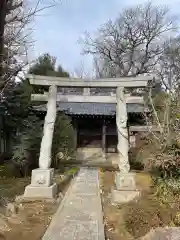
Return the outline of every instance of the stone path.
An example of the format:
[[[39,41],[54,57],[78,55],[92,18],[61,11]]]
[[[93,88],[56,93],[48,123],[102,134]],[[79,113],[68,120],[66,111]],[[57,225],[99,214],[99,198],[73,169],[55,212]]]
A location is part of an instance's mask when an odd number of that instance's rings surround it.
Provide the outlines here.
[[[99,240],[104,240],[104,230],[100,192],[98,174],[98,170],[94,169],[82,168],[76,177],[73,181],[56,213],[53,218],[49,227],[44,235],[43,240]]]

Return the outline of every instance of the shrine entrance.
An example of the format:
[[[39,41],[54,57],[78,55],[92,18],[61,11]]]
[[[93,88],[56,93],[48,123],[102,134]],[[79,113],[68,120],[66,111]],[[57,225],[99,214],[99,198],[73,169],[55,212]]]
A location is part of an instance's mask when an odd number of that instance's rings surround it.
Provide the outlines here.
[[[77,148],[83,148],[87,147],[94,148],[99,148],[103,147],[102,144],[102,137],[103,133],[102,131],[103,121],[102,117],[101,119],[97,117],[87,116],[85,117],[81,117],[75,121],[77,121],[77,130],[78,128],[77,137]]]
[[[90,146],[93,147],[91,157],[97,154],[97,159],[99,154],[103,156],[109,148],[109,144],[114,145],[117,152],[117,163],[119,170],[116,174],[116,185],[117,189],[114,190],[112,196],[115,202],[120,198],[124,197],[129,200],[135,197],[139,194],[136,190],[134,177],[133,174],[129,173],[130,169],[129,158],[128,154],[129,150],[129,132],[130,127],[129,116],[130,112],[143,112],[144,106],[144,101],[142,96],[130,96],[128,88],[143,88],[147,86],[149,81],[154,80],[154,75],[121,78],[99,79],[80,79],[40,76],[34,75],[28,75],[31,84],[38,85],[49,86],[49,91],[42,94],[32,94],[32,100],[40,102],[47,102],[44,108],[46,115],[45,119],[39,159],[39,168],[32,171],[31,185],[27,186],[24,195],[25,198],[31,197],[52,198],[56,196],[56,185],[53,181],[53,169],[51,168],[51,155],[53,135],[57,112],[62,110],[67,115],[71,116],[75,134],[77,151],[84,148],[85,158],[89,154],[87,149],[91,149]],[[133,194],[129,193],[130,188]],[[121,188],[124,192],[122,196]],[[71,89],[70,91],[66,89]]]
[[[103,161],[108,161],[106,157],[107,153],[117,153],[117,145],[118,141],[117,136],[115,116],[110,116],[112,117],[100,115],[80,115],[71,121],[76,123],[77,133],[77,152],[76,157],[78,160],[82,160],[86,162],[87,164],[87,161],[91,161],[91,163],[99,163]]]

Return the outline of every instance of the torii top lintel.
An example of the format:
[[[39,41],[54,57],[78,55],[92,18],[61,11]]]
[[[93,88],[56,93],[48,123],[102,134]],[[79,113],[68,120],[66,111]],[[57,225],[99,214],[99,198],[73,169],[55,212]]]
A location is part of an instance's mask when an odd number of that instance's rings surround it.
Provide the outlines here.
[[[27,74],[26,76],[29,80],[31,85],[39,85],[50,86],[54,85],[64,87],[104,87],[128,87],[132,88],[137,87],[145,87],[147,86],[149,82],[153,81],[155,79],[155,75],[140,76],[132,77],[112,78],[92,79],[88,79],[68,78],[59,77],[43,76]]]

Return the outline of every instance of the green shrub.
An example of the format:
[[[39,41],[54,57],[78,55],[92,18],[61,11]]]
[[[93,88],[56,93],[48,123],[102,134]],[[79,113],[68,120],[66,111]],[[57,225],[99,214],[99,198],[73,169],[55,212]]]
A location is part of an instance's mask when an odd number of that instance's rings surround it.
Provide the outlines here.
[[[40,149],[40,145],[42,137],[42,131],[43,121],[39,121],[41,120],[35,116],[29,116],[28,118],[24,120],[24,128],[22,128],[21,132],[19,132],[14,146],[13,149],[13,155],[12,162],[19,168],[22,175],[22,176],[26,176],[29,175],[30,171],[38,166],[38,160]]]
[[[73,167],[69,169],[65,172],[67,173],[65,174],[74,175],[78,172],[79,168],[77,167]]]
[[[139,136],[136,147],[135,148],[131,148],[129,153],[129,157],[131,168],[131,169],[138,170],[143,170],[148,171],[156,164],[156,160],[155,158],[156,152],[160,151],[159,150],[159,146],[158,146],[156,141],[155,141],[150,133],[146,134],[148,135],[140,135],[139,133]]]
[[[11,178],[12,176],[15,177],[21,177],[22,175],[18,167],[12,162],[7,162],[9,163],[6,163],[0,166],[0,177]]]
[[[180,180],[178,179],[168,179],[158,178],[154,178],[153,181],[155,190],[155,194],[158,199],[163,203],[166,203],[173,202],[177,195],[178,196],[180,193]]]
[[[135,148],[133,148],[129,153],[129,158],[130,166],[132,170],[143,170],[144,168],[144,164],[141,160],[141,159],[138,158],[139,149]]]
[[[165,182],[167,182],[167,185],[169,189],[174,193],[172,194],[179,194],[180,192],[180,179],[169,179]]]
[[[32,116],[26,119],[26,127],[20,132],[15,145],[13,149],[13,155],[12,162],[18,167],[20,171],[22,176],[26,176],[30,174],[32,169],[38,167],[38,160],[40,149],[41,140],[42,140],[43,121],[39,119],[35,116]],[[57,116],[54,131],[52,147],[52,166],[56,168],[58,167],[59,159],[57,155],[60,151],[63,155],[64,160],[65,159],[73,154],[74,150],[75,143],[74,132],[72,125],[69,118],[62,114]]]
[[[74,131],[73,127],[69,118],[63,114],[57,116],[55,125],[54,132],[52,147],[52,153],[53,163],[53,167],[57,168],[60,160],[62,159],[60,158],[67,159],[73,155],[75,148],[75,138]],[[57,154],[61,153],[61,158]]]
[[[179,210],[173,220],[173,222],[176,227],[180,227],[180,212]]]
[[[143,196],[135,202],[135,201],[130,203],[125,207],[124,218],[127,230],[132,235],[136,238],[143,236],[147,233],[153,228],[166,226],[171,223],[171,222],[173,218],[173,213],[167,208],[168,207],[159,203],[158,199],[157,199],[152,196],[144,195],[146,196]]]

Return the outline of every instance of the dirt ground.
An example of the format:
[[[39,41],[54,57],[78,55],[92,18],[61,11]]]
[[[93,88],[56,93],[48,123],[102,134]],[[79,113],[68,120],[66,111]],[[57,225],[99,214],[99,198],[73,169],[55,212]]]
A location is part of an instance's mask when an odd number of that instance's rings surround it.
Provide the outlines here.
[[[104,215],[105,230],[106,240],[133,240],[134,238],[130,235],[125,226],[123,219],[123,208],[122,208],[118,206],[113,206],[111,202],[111,194],[112,186],[114,186],[114,176],[115,172],[111,171],[100,172],[101,185],[102,193],[102,199]],[[151,181],[149,177],[148,178],[146,174],[138,174],[137,177],[136,182],[139,188],[144,191],[148,191],[151,185]]]
[[[19,240],[23,239],[30,240],[40,240],[44,234],[51,220],[53,215],[56,211],[57,207],[58,207],[60,202],[52,203],[42,202],[38,201],[36,202],[22,203],[16,204],[12,202],[10,206],[11,207],[15,206],[16,212],[9,215],[5,214],[5,208],[1,207],[0,210],[0,240]],[[4,180],[4,183],[0,186],[5,192],[0,194],[2,196],[12,200],[16,193],[23,193],[24,189],[24,185],[25,187],[29,181],[29,179],[25,180],[13,180],[18,184],[14,186],[14,192],[8,190],[12,186],[12,182],[6,182],[9,180]],[[55,175],[56,181],[58,185],[59,191],[64,195],[70,183],[70,179],[63,182],[60,175]]]
[[[111,193],[112,187],[114,184],[114,172],[106,171],[102,173],[101,174],[101,179],[102,195],[102,199],[104,215],[105,232],[106,240],[121,240],[121,239],[125,240],[129,239],[127,237],[126,231],[122,228],[120,232],[120,230],[119,227],[121,223],[123,223],[122,215],[123,217],[123,215],[121,211],[117,206],[113,206],[111,203]]]
[[[15,215],[8,218],[7,219],[7,226],[8,224],[9,231],[4,232],[4,233],[0,239],[9,240],[15,240],[24,239],[29,240],[31,239],[36,240],[40,240],[42,237],[51,220],[52,216],[54,213],[56,209],[57,205],[50,204],[38,202],[34,202],[36,203],[30,203],[22,204],[20,211]]]

